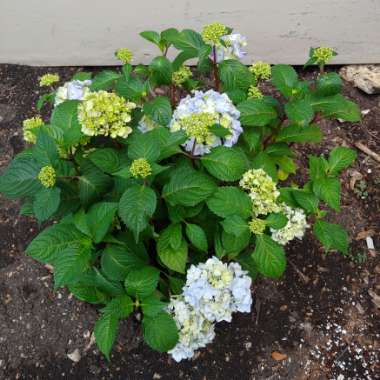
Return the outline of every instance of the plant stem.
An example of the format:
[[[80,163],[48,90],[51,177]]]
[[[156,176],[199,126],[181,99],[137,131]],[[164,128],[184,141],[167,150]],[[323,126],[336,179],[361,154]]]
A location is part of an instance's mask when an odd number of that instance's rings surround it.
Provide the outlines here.
[[[171,84],[170,87],[170,99],[172,107],[174,108],[176,104],[176,88],[174,84]]]
[[[213,56],[213,65],[214,77],[215,87],[216,91],[220,91],[220,82],[218,70],[217,58],[217,54],[215,44],[212,48]]]
[[[58,179],[62,179],[73,180],[79,180],[80,176],[59,176]]]

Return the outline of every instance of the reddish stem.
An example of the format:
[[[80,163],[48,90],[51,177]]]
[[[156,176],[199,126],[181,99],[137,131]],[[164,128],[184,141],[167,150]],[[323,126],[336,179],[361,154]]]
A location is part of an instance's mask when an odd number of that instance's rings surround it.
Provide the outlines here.
[[[216,47],[214,45],[212,49],[213,55],[213,67],[214,73],[215,89],[218,91],[220,91],[220,82],[218,70],[217,57]]]

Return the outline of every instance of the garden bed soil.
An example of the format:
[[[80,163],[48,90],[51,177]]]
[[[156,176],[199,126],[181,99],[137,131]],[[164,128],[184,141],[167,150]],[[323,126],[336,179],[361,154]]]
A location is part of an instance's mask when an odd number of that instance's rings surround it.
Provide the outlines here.
[[[93,340],[92,333],[97,314],[95,307],[76,300],[66,290],[53,291],[51,270],[25,256],[23,250],[40,229],[34,220],[19,215],[19,203],[1,198],[0,223],[0,379],[177,379],[318,379],[380,379],[380,373],[380,241],[380,174],[379,163],[359,151],[358,159],[352,168],[345,172],[342,179],[342,213],[331,216],[331,221],[340,222],[349,232],[351,242],[349,258],[334,252],[326,255],[309,232],[301,242],[290,245],[287,250],[288,266],[284,276],[279,282],[261,278],[253,285],[254,306],[251,314],[236,314],[231,324],[223,323],[217,324],[215,341],[205,349],[199,351],[192,360],[176,363],[167,355],[154,352],[143,343],[136,315],[122,324],[110,364],[99,352]],[[24,145],[21,132],[22,120],[36,114],[35,103],[39,96],[38,77],[47,71],[58,72],[63,80],[69,79],[78,68],[35,68],[13,65],[0,65],[0,167],[2,171],[15,154],[22,150]],[[340,123],[336,121],[322,121],[324,139],[321,145],[296,146],[300,178],[307,178],[305,166],[308,154],[325,153],[337,145],[351,146],[359,140],[379,154],[380,128],[380,97],[366,95],[345,82],[344,93],[359,104],[362,110],[368,110],[361,123]],[[375,250],[368,250],[365,239],[368,235],[373,237]],[[270,85],[264,85],[263,90],[269,94],[272,90]],[[308,77],[316,73],[309,71],[301,75]],[[356,185],[363,180],[361,189]]]

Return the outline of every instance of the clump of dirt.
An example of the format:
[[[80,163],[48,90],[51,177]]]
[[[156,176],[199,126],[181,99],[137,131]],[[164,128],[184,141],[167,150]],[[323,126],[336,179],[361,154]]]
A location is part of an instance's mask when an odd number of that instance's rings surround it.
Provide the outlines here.
[[[326,255],[309,232],[303,240],[287,246],[288,267],[284,276],[279,282],[261,278],[254,286],[254,305],[252,313],[236,315],[231,324],[218,323],[216,340],[205,349],[199,351],[191,361],[176,363],[167,355],[154,352],[142,342],[137,314],[122,324],[110,364],[96,349],[92,333],[97,314],[96,307],[75,300],[66,290],[53,291],[52,276],[49,269],[25,256],[23,252],[28,242],[38,233],[39,227],[32,219],[19,216],[19,203],[0,198],[0,379],[174,379],[310,379],[369,380],[379,378],[380,313],[378,296],[380,292],[380,241],[379,237],[380,183],[379,164],[358,150],[358,159],[350,170],[346,171],[342,179],[342,213],[331,215],[331,221],[339,222],[346,227],[352,240],[348,257],[333,253]],[[63,80],[69,79],[78,68],[36,68],[0,64],[0,167],[4,168],[14,155],[22,149],[21,126],[23,119],[36,114],[35,103],[38,97],[38,77],[46,72],[58,72]],[[322,121],[321,126],[325,136],[322,145],[295,145],[299,170],[297,179],[305,182],[307,177],[306,164],[308,155],[326,153],[336,145],[353,146],[356,141],[360,141],[379,154],[380,96],[367,96],[346,83],[344,89],[345,95],[358,102],[365,115],[361,123],[340,123],[336,121]],[[372,235],[376,250],[368,250],[365,238]],[[263,85],[263,93],[270,94],[274,90],[268,85]],[[307,78],[316,74],[311,70],[301,74]],[[365,188],[357,188],[358,181],[365,181]]]

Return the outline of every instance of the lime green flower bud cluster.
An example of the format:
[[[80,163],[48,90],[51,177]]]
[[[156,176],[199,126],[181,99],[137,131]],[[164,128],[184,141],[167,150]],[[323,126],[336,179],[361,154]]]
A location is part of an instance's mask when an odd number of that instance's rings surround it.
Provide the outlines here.
[[[175,85],[180,86],[188,80],[192,75],[192,73],[189,67],[185,66],[181,66],[179,69],[172,74],[172,81]]]
[[[334,51],[332,48],[328,47],[319,47],[313,50],[313,58],[315,58],[317,63],[322,64],[326,64],[334,55]]]
[[[78,107],[78,119],[82,127],[81,129],[84,134],[88,136],[95,136],[100,135],[109,136],[113,138],[120,137],[126,138],[132,132],[132,128],[127,125],[131,120],[131,112],[136,106],[136,104],[131,102],[127,102],[121,97],[115,94],[104,91],[99,91],[86,94],[82,102]]]
[[[133,53],[127,48],[120,48],[116,50],[115,54],[116,58],[126,64],[131,62],[133,58]]]
[[[239,184],[243,189],[248,190],[252,203],[254,215],[265,215],[269,213],[280,211],[280,207],[277,202],[277,200],[280,194],[272,178],[262,169],[251,169],[244,173],[242,178],[239,183]]]
[[[39,80],[40,80],[39,85],[41,87],[50,86],[60,80],[60,78],[58,74],[49,74],[49,73],[40,77]]]
[[[266,227],[266,221],[258,218],[254,218],[248,223],[250,231],[254,234],[262,234],[264,231]]]
[[[248,97],[250,98],[254,98],[259,99],[263,98],[263,95],[260,89],[257,87],[253,85],[251,85],[248,90]]]
[[[220,23],[214,22],[216,23],[212,23],[205,26],[204,27],[201,34],[203,39],[205,43],[217,46],[221,46],[221,40],[220,42],[221,37],[227,34],[228,30],[226,26]]]
[[[23,135],[24,141],[30,143],[35,144],[37,139],[36,134],[38,128],[44,124],[43,120],[40,116],[36,116],[28,119],[23,120]]]
[[[179,129],[183,129],[188,137],[194,137],[199,144],[210,144],[214,141],[214,136],[209,130],[212,125],[216,123],[217,118],[217,114],[206,112],[200,112],[202,113],[192,114],[181,119],[177,122],[181,125]]]
[[[54,186],[56,181],[56,174],[54,168],[51,166],[44,166],[40,171],[38,175],[38,178],[41,183],[44,187],[49,188]]]
[[[140,158],[133,161],[130,167],[130,171],[133,177],[138,178],[145,178],[152,174],[152,171],[151,166],[147,160],[143,158]]]
[[[270,64],[262,61],[257,61],[249,67],[249,69],[255,76],[257,80],[266,80],[271,78],[271,68]]]

